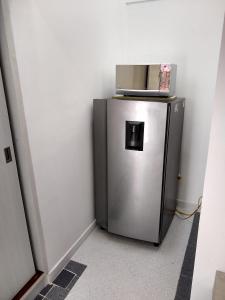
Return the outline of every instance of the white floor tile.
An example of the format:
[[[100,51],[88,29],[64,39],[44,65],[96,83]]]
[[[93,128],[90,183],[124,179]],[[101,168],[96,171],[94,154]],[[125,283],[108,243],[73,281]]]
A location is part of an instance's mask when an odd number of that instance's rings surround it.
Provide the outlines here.
[[[93,232],[78,250],[72,259],[79,262],[87,265],[87,268],[71,291],[67,298],[69,300],[153,300],[174,300],[177,285],[184,256],[186,247],[192,224],[190,221],[184,221],[175,217],[165,239],[160,247],[156,248],[151,244],[137,241],[110,234],[97,228]]]

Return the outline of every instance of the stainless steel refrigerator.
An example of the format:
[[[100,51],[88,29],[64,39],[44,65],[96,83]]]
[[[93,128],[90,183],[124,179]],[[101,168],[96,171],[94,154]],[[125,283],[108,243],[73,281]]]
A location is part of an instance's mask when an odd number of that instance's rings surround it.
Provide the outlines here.
[[[173,218],[176,206],[176,202],[180,159],[184,109],[184,99],[180,98],[169,99],[163,98],[118,97],[113,99],[95,100],[93,109],[94,121],[94,169],[95,191],[95,212],[98,225],[112,233],[136,239],[152,242],[157,246],[161,243]]]

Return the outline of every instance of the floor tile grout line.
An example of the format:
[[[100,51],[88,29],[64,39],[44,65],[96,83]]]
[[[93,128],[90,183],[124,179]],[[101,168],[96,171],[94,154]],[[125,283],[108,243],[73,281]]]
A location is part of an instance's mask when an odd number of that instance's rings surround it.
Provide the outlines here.
[[[52,285],[51,287],[45,295],[42,295],[41,293],[39,294],[45,298],[46,298],[46,297],[51,290],[52,290],[53,286],[53,283],[49,283],[49,285]]]
[[[51,288],[46,295],[47,296],[52,289],[56,286],[58,286],[52,282],[51,285],[53,286]]]
[[[80,277],[84,271],[87,267],[88,266],[84,265],[82,266],[86,266],[85,267],[81,274],[79,275],[76,273],[68,269],[67,270],[67,265],[64,269],[64,270],[68,271],[74,274],[78,277]]]
[[[75,274],[75,273],[69,272],[74,275],[67,285],[64,287],[61,286],[56,284],[57,283],[52,283],[53,286],[54,284],[54,286],[62,288],[66,290],[69,285],[75,277],[79,277],[78,278],[80,277]],[[63,270],[65,270],[64,268]]]
[[[54,283],[51,284],[55,287],[58,287],[63,289],[67,289],[63,287]],[[71,281],[70,280],[70,282],[71,282]]]
[[[65,288],[65,291],[74,278],[75,277],[77,276],[74,276],[70,281]]]
[[[70,270],[69,270],[65,268],[62,270],[65,270],[73,274],[78,277],[80,276],[78,275]]]

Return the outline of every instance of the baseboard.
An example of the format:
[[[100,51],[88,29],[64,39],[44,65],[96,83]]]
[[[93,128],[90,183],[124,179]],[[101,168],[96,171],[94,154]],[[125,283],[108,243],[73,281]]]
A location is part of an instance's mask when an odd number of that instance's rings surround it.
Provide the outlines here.
[[[189,202],[179,199],[177,199],[177,208],[185,211],[190,212],[194,211],[197,208],[198,204],[199,203],[193,202]]]
[[[48,281],[52,283],[57,276],[67,264],[80,246],[94,229],[96,225],[96,220],[94,220],[81,235],[74,243],[71,247],[66,253],[57,263],[48,274]]]
[[[27,292],[22,296],[21,300],[33,300],[46,285],[47,283],[47,276],[43,273]]]

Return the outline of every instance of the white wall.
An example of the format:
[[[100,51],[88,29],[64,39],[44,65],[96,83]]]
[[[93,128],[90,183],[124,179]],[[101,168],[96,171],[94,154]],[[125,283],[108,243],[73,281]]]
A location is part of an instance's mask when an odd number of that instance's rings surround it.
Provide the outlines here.
[[[48,271],[50,271],[94,219],[93,205],[92,150],[91,119],[92,98],[109,96],[114,93],[114,64],[119,63],[135,63],[174,62],[178,64],[177,95],[187,97],[182,157],[182,181],[179,198],[189,203],[196,202],[202,191],[208,142],[208,136],[217,65],[225,4],[223,0],[214,1],[162,0],[122,6],[123,0],[74,1],[70,0],[5,0],[10,14],[25,117],[37,195],[37,202],[40,213],[48,264]]]
[[[197,202],[198,198],[202,193],[208,144],[212,103],[214,92],[218,59],[222,30],[223,17],[225,6],[225,2],[222,0],[215,1],[211,0],[161,0],[142,3],[126,5],[127,21],[127,31],[128,35],[125,56],[128,63],[144,63],[173,62],[178,65],[177,90],[177,95],[186,97],[186,106],[182,153],[182,178],[179,194],[179,199],[191,204]]]
[[[198,240],[193,283],[192,295],[191,299],[194,300],[204,299],[205,300],[212,299],[212,290],[214,282],[216,269],[225,272],[225,220],[224,216],[225,208],[225,186],[224,182],[225,166],[225,83],[225,25],[224,27],[221,50],[216,91],[214,102],[214,110],[211,129],[208,159],[204,189],[204,203],[201,215]]]
[[[92,99],[96,97],[106,97],[112,95],[114,88],[114,66],[120,58],[120,48],[118,30],[119,23],[118,18],[118,1],[112,0],[83,1],[63,0],[8,0],[14,41],[24,108],[27,129],[38,201],[47,255],[48,271],[52,269],[91,223],[94,219],[93,204],[92,135]]]

